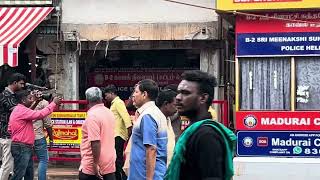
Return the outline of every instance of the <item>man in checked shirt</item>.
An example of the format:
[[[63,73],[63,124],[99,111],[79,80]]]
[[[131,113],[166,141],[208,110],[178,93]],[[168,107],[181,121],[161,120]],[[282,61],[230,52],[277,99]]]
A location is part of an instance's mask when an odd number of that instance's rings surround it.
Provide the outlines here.
[[[0,180],[6,180],[10,177],[9,176],[13,171],[13,163],[14,165],[13,158],[11,152],[11,137],[9,133],[8,132],[8,124],[10,115],[13,109],[18,103],[18,101],[16,97],[16,93],[21,90],[25,87],[26,79],[26,77],[22,74],[18,73],[14,73],[9,77],[8,82],[8,86],[0,94],[0,147],[2,162],[0,170]]]

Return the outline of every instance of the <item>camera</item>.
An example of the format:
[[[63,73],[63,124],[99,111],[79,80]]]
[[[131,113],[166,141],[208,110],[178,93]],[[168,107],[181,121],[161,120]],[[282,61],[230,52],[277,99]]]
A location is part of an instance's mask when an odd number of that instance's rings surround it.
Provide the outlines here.
[[[38,93],[34,94],[38,97],[43,99],[47,101],[51,101],[51,100],[53,96],[53,94],[49,92],[48,93],[48,88],[36,85],[30,83],[26,83],[26,89],[31,90],[29,91],[33,91],[37,90],[41,93]]]
[[[41,96],[42,99],[46,99],[45,100],[50,102],[52,99],[53,95],[50,93],[43,93]]]

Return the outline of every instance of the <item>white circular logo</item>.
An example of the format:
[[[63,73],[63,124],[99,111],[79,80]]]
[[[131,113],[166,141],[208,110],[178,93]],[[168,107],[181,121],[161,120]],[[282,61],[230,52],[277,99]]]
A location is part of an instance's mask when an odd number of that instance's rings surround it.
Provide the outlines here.
[[[242,142],[245,147],[251,147],[253,144],[253,139],[250,137],[245,137]]]
[[[96,74],[94,77],[94,81],[95,85],[100,86],[104,84],[104,78],[103,74]]]
[[[252,115],[249,115],[245,117],[244,120],[244,125],[249,128],[252,128],[256,126],[257,125],[257,121],[256,117]]]

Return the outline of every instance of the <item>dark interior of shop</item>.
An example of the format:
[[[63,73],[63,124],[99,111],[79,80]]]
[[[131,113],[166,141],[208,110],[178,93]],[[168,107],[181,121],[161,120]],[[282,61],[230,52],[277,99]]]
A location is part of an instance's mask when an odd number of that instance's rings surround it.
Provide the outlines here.
[[[7,81],[6,81],[11,74],[17,72],[23,74],[27,77],[27,82],[31,82],[31,71],[30,73],[31,67],[29,63],[28,53],[28,49],[26,45],[29,39],[29,35],[27,38],[22,41],[19,47],[18,53],[19,61],[19,65],[16,67],[10,67],[9,65],[5,64],[1,66],[0,67],[0,91],[2,91],[7,85]],[[32,83],[36,83],[41,86],[46,86],[47,84],[47,76],[48,72],[44,71],[41,67],[42,59],[37,57],[36,62],[37,67],[36,70],[36,80]],[[38,48],[37,51],[37,56],[45,57],[45,55]]]
[[[0,91],[2,92],[7,85],[7,80],[10,76],[12,74],[16,72],[22,73],[22,74],[26,75],[27,78],[30,78],[30,71],[29,73],[30,67],[28,63],[29,62],[28,57],[28,56],[25,52],[26,46],[26,42],[28,38],[28,36],[20,45],[18,53],[19,60],[19,64],[18,66],[13,68],[6,64],[0,66]]]
[[[105,59],[105,51],[97,51],[93,57],[93,51],[84,51],[80,59],[80,69],[83,70],[80,74],[80,81],[79,88],[80,99],[84,99],[84,93],[86,89],[90,86],[88,82],[88,74],[92,73],[98,70],[100,71],[104,69],[110,70],[111,69],[115,70],[120,69],[134,69],[138,70],[145,69],[162,69],[166,70],[185,69],[200,69],[200,50],[196,49],[176,49],[172,50],[112,50],[107,52],[107,56]],[[127,99],[131,92],[126,92],[128,93],[120,94],[120,98]]]

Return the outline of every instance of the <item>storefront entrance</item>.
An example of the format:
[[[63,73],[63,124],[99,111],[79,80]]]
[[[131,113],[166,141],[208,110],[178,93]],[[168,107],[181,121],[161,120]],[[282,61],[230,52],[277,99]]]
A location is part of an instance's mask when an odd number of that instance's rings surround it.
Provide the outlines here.
[[[113,84],[117,86],[119,91],[119,96],[123,99],[127,99],[130,95],[135,84],[140,80],[150,78],[156,81],[159,85],[161,87],[171,84],[178,84],[180,81],[180,76],[183,71],[190,69],[200,69],[200,50],[194,49],[176,49],[172,50],[112,50],[107,52],[107,55],[105,59],[105,51],[96,51],[93,56],[94,51],[84,51],[80,59],[80,69],[85,70],[80,72],[80,99],[84,99],[83,95],[86,89],[91,86],[96,86],[101,87],[106,86],[109,84]]]

